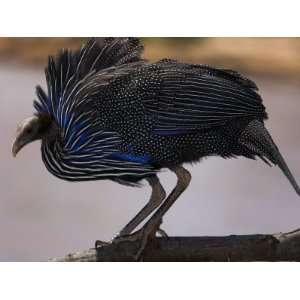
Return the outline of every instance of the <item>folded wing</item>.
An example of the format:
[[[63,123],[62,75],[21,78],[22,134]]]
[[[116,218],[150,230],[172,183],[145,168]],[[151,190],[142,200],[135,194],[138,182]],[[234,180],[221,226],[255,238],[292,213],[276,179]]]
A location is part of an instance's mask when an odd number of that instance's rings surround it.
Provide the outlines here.
[[[254,116],[260,119],[268,118],[260,96],[257,92],[257,87],[253,82],[234,71],[221,69],[215,69],[207,66],[195,65],[179,64],[172,61],[162,61],[161,64],[160,76],[161,80],[160,89],[154,101],[146,101],[145,105],[156,118],[156,123],[155,132],[159,134],[173,134],[217,126],[219,126],[234,118]]]

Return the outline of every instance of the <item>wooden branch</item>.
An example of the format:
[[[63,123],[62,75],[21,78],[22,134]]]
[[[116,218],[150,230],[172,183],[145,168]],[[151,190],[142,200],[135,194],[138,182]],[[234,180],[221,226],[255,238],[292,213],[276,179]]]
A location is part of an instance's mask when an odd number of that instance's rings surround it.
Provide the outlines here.
[[[262,234],[248,235],[233,235],[222,237],[179,237],[157,238],[150,242],[144,253],[143,261],[300,261],[300,228],[291,232],[267,235]],[[107,261],[133,261],[133,257],[137,250],[139,242],[123,242],[119,244],[108,244],[96,250],[94,249],[73,253],[61,258],[56,258],[49,260],[59,262],[67,261],[70,262],[80,261],[91,262],[98,261],[102,262]]]

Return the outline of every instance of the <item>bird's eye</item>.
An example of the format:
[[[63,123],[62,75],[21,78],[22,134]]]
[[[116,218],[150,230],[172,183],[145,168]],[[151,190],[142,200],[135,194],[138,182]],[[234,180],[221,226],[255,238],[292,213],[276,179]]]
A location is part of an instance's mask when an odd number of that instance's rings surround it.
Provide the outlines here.
[[[26,134],[31,134],[32,132],[32,128],[26,128],[25,130]]]

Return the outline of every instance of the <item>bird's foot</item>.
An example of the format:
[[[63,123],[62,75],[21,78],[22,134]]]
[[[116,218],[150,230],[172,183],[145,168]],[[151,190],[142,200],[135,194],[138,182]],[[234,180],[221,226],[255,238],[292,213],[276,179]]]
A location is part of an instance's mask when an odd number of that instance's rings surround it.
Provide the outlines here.
[[[107,246],[111,244],[110,242],[100,241],[102,240],[96,240],[95,243],[95,249],[101,248],[102,247]]]
[[[113,243],[117,244],[125,242],[135,242],[139,241],[139,245],[137,253],[133,256],[135,261],[140,261],[142,258],[142,256],[146,247],[147,246],[149,241],[155,238],[156,234],[156,233],[160,233],[163,236],[167,237],[167,234],[163,230],[159,228],[161,222],[157,223],[154,223],[150,221],[144,225],[141,229],[131,234],[118,236],[113,239],[112,242]]]
[[[165,237],[165,238],[169,237],[165,230],[161,229],[163,228],[158,228],[157,232],[161,237]]]

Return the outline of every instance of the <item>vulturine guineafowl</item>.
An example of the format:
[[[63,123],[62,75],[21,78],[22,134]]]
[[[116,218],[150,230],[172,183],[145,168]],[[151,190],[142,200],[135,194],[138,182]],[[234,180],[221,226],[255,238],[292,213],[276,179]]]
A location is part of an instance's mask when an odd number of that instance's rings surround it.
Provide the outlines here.
[[[78,51],[62,50],[57,57],[50,57],[46,71],[47,93],[39,85],[36,90],[38,100],[34,102],[35,112],[33,116],[24,120],[17,129],[17,136],[12,149],[15,156],[24,145],[36,140],[41,140],[42,159],[50,172],[61,179],[76,181],[108,179],[127,185],[136,185],[144,178],[152,188],[152,194],[148,203],[121,231],[113,242],[135,239],[140,239],[141,245],[136,257],[140,256],[148,241],[158,229],[163,216],[190,183],[191,175],[181,164],[199,161],[203,157],[215,155],[225,158],[243,156],[251,159],[260,158],[269,164],[278,165],[300,196],[300,189],[270,135],[264,126],[267,114],[255,83],[232,70],[218,69],[204,65],[187,64],[165,58],[155,63],[150,63],[140,58],[143,47],[137,38],[109,38],[104,40],[91,39]],[[162,168],[168,168],[177,175],[177,185],[167,197],[157,175]],[[145,223],[141,230],[133,231],[152,213],[152,217]]]

